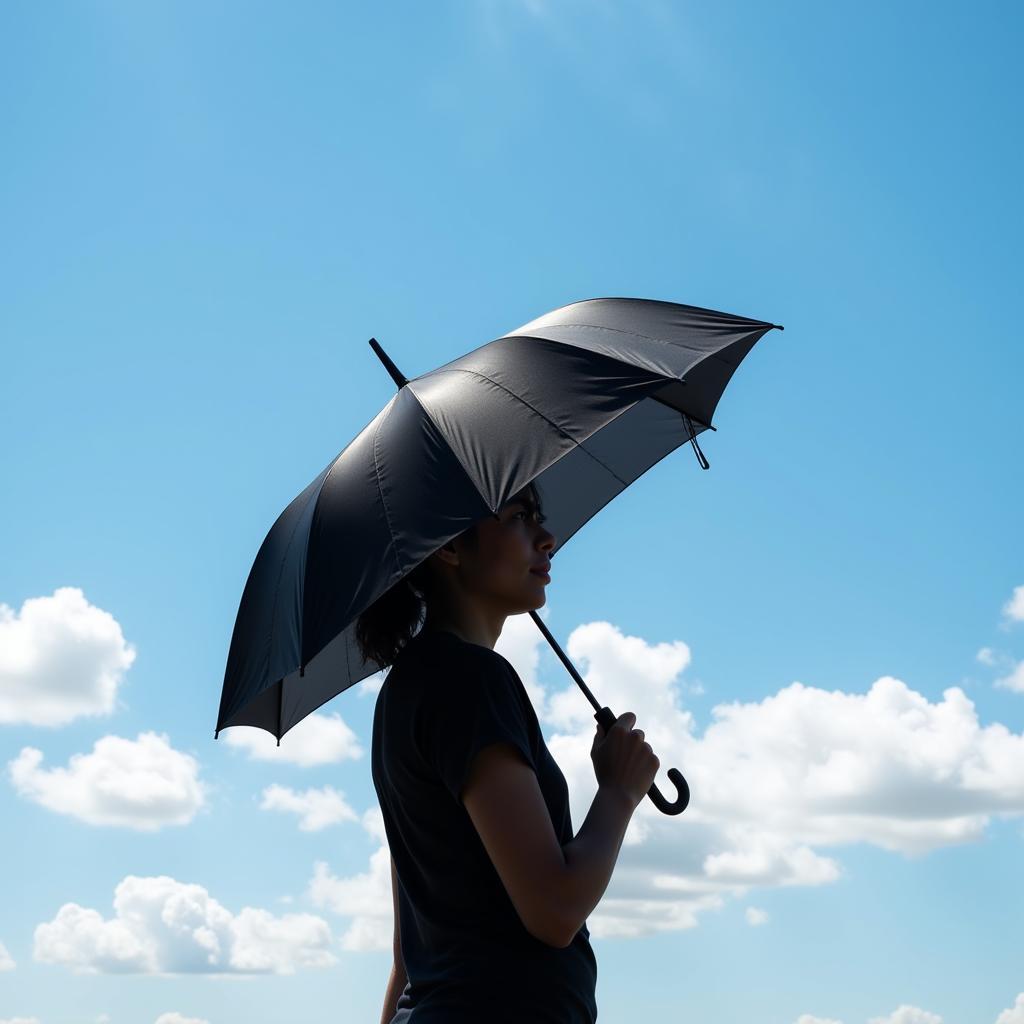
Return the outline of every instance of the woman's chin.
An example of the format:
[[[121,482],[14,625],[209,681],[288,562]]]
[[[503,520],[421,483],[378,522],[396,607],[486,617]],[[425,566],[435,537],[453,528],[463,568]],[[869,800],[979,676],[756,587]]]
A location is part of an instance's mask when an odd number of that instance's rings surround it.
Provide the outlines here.
[[[520,614],[542,607],[546,604],[546,588],[542,586],[531,588],[533,592],[525,595],[521,595],[520,599],[518,603],[521,609]]]

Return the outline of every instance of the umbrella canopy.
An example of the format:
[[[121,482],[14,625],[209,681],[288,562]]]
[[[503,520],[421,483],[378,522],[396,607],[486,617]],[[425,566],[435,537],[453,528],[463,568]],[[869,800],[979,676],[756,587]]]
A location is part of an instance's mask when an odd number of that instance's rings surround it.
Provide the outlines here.
[[[370,341],[400,388],[387,404],[282,512],[260,547],[243,592],[230,644],[216,729],[245,725],[266,729],[278,738],[331,698],[386,666],[363,658],[355,638],[356,620],[363,610],[442,545],[485,516],[496,513],[511,496],[533,481],[542,490],[549,529],[557,539],[552,556],[597,512],[656,463],[688,440],[706,470],[695,436],[708,429],[724,388],[752,346],[775,324],[697,307],[641,298],[596,298],[563,306],[422,375],[406,380],[374,341]]]

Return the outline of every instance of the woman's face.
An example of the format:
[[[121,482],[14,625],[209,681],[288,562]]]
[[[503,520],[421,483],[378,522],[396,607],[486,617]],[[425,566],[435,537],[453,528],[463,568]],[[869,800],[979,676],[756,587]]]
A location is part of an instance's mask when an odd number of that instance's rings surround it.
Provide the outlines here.
[[[514,496],[499,510],[498,517],[488,516],[476,523],[477,544],[463,544],[458,547],[460,561],[457,575],[465,589],[473,591],[476,598],[490,603],[505,614],[515,614],[542,606],[546,601],[545,589],[550,577],[534,570],[550,568],[550,557],[556,538],[543,526],[544,516],[533,487],[527,486]]]

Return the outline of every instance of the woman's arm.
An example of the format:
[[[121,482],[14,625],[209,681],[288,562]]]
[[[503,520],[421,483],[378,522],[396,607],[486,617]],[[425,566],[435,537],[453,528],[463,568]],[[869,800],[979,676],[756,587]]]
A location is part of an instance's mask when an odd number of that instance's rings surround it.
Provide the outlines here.
[[[600,787],[585,821],[575,838],[562,847],[558,840],[534,770],[511,743],[499,742],[482,749],[475,757],[461,796],[465,807],[498,874],[525,927],[538,939],[561,949],[569,945],[603,895],[608,884],[635,804],[622,790]]]
[[[561,905],[567,917],[571,941],[604,894],[615,866],[627,826],[637,806],[624,790],[600,785],[586,817],[574,838],[563,847],[566,869],[561,896]]]
[[[396,1012],[396,1004],[408,981],[403,965],[394,962],[389,978],[384,1001],[380,1024],[389,1024]]]

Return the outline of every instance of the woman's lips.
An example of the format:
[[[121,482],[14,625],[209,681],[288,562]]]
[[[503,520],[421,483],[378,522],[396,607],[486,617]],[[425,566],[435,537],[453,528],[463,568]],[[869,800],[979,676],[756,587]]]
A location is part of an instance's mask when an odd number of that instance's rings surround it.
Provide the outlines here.
[[[550,574],[544,570],[536,569],[530,569],[531,573],[537,575],[550,582]]]

